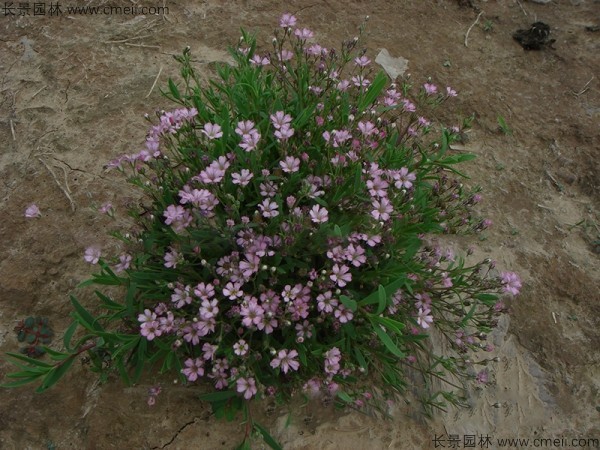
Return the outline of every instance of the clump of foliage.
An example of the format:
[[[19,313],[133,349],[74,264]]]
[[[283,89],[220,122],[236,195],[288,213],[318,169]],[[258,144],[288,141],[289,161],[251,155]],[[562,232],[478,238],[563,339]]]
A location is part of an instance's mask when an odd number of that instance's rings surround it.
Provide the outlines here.
[[[441,88],[429,80],[417,86],[409,79],[390,84],[384,73],[374,73],[370,58],[358,48],[358,38],[345,42],[339,51],[316,44],[312,30],[296,27],[296,17],[283,15],[270,52],[259,52],[255,38],[243,32],[233,66],[220,66],[216,78],[204,84],[193,68],[189,48],[179,58],[182,82],[169,81],[167,95],[179,108],[158,113],[148,133],[144,149],[108,163],[146,194],[143,206],[130,210],[134,227],[114,233],[124,243],[124,253],[104,259],[100,248],[89,247],[84,259],[101,269],[84,285],[122,287],[121,298],[97,290],[99,316],[92,313],[72,296],[74,323],[64,335],[65,352],[53,352],[56,364],[36,365],[11,375],[24,383],[41,377],[43,390],[56,382],[76,355],[88,351],[98,372],[117,371],[127,383],[138,381],[144,370],[177,373],[184,383],[209,385],[211,392],[203,395],[219,417],[233,418],[240,409],[246,415],[245,447],[254,431],[276,449],[279,446],[265,428],[251,421],[250,404],[256,398],[274,397],[284,403],[297,394],[332,400],[341,405],[385,411],[386,403],[416,387],[425,410],[463,403],[466,384],[487,381],[487,369],[477,370],[473,361],[485,368],[494,348],[485,341],[504,309],[503,297],[518,294],[520,279],[512,272],[498,273],[489,259],[470,266],[459,252],[437,245],[435,235],[477,233],[491,224],[472,210],[482,196],[462,183],[458,165],[474,157],[450,150],[468,125],[446,127],[433,121],[433,111],[457,95],[451,87]],[[72,344],[78,326],[86,333]],[[160,390],[154,389],[149,403],[154,403]]]

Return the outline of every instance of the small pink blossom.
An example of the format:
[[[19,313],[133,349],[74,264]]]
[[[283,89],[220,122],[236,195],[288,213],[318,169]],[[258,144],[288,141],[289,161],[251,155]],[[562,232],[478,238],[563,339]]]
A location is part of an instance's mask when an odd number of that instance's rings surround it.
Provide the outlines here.
[[[26,209],[24,214],[26,218],[37,218],[41,217],[41,213],[37,205],[33,204],[30,204]]]
[[[219,138],[223,136],[223,133],[219,124],[206,123],[201,131],[204,134],[211,140]]]
[[[314,205],[310,211],[309,214],[312,221],[312,222],[317,223],[323,223],[327,222],[329,218],[328,215],[328,210],[324,207],[319,206],[321,205]]]
[[[279,24],[281,28],[290,28],[296,25],[297,21],[296,17],[294,15],[287,13],[286,13],[281,16]]]
[[[433,322],[433,317],[431,314],[431,310],[428,308],[420,308],[418,312],[417,322],[423,329],[427,329],[431,326],[429,324]]]
[[[290,50],[284,49],[277,53],[277,55],[278,59],[283,62],[288,61],[292,59],[294,55]]]
[[[515,296],[519,294],[522,283],[520,278],[517,273],[511,272],[502,272],[501,276],[503,287],[504,292]]]
[[[109,202],[104,202],[99,209],[100,212],[104,214],[111,215],[113,212],[113,205]]]
[[[253,174],[247,169],[243,169],[239,172],[241,173],[236,173],[232,174],[232,180],[233,184],[237,184],[243,187],[244,187],[249,184],[250,180],[253,178]]]
[[[336,283],[339,287],[343,287],[352,280],[352,276],[349,272],[350,269],[345,265],[341,265],[335,264],[332,269],[332,275],[330,275],[330,279]]]
[[[84,260],[89,263],[93,265],[97,264],[98,263],[101,256],[101,252],[99,248],[95,247],[88,247],[85,251],[84,256]]]
[[[245,340],[241,339],[240,340],[236,342],[233,346],[234,353],[239,356],[243,356],[247,354],[249,349],[249,347]]]
[[[204,375],[204,362],[201,358],[197,358],[193,359],[189,357],[185,362],[185,367],[180,371],[187,377],[188,381],[193,382]]]
[[[359,67],[364,67],[368,66],[371,62],[371,60],[366,56],[364,55],[360,57],[356,57],[354,60],[354,63]]]
[[[270,364],[272,368],[280,367],[283,372],[286,373],[290,370],[297,371],[299,367],[300,363],[294,359],[298,356],[298,352],[295,350],[286,351],[288,350],[280,350],[277,355],[277,357],[272,360]]]
[[[423,86],[423,87],[428,95],[432,95],[437,93],[438,91],[438,90],[437,86],[431,83],[425,83]]]
[[[297,29],[294,31],[294,35],[300,40],[305,40],[310,39],[314,37],[314,33],[310,30],[306,28],[302,28],[304,29]]]
[[[269,218],[276,217],[280,213],[277,211],[278,207],[277,203],[274,202],[269,200],[270,199],[265,199],[262,203],[258,205],[264,218]]]
[[[246,378],[240,377],[236,382],[237,392],[243,395],[246,400],[250,400],[258,391],[256,386],[256,382],[254,378]]]
[[[488,382],[489,378],[489,373],[487,369],[488,368],[486,368],[477,373],[476,377],[476,381],[481,384],[485,384]]]
[[[449,86],[445,88],[448,96],[451,97],[456,97],[457,95],[457,94],[456,90],[455,90]]]
[[[287,173],[293,173],[299,171],[300,167],[300,159],[297,158],[292,156],[287,156],[282,162],[281,160],[279,164],[283,171]]]
[[[124,254],[119,256],[120,263],[115,266],[115,272],[118,273],[122,272],[130,267],[130,264],[132,260],[132,256],[128,254]]]

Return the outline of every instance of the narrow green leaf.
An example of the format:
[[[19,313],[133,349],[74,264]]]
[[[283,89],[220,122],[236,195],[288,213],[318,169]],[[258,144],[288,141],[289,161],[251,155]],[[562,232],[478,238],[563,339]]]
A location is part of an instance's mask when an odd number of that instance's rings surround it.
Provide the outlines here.
[[[22,361],[34,366],[43,367],[47,368],[52,366],[53,365],[39,360],[37,359],[31,358],[21,354],[9,352],[5,353],[11,357]]]
[[[67,350],[71,350],[71,348],[70,344],[73,336],[79,324],[75,321],[67,328],[63,337],[63,343],[64,345]]]
[[[260,433],[262,437],[266,444],[270,446],[273,450],[283,450],[283,449],[279,443],[274,439],[268,431],[268,430],[263,427],[259,424],[255,422],[254,425],[254,429]]]
[[[340,225],[335,224],[334,227],[334,236],[337,237],[341,238],[342,236],[342,232],[340,227],[338,226]]]
[[[385,346],[391,353],[399,358],[403,358],[405,355],[398,347],[386,332],[381,328],[379,324],[372,322],[373,328],[376,333],[382,342]]]
[[[234,391],[228,391],[223,391],[213,392],[205,394],[200,395],[199,398],[200,400],[210,402],[223,401],[231,398],[236,396],[238,394]]]
[[[366,373],[368,373],[368,364],[362,352],[359,347],[354,347],[354,352],[357,360],[360,366],[365,372]]]
[[[50,348],[46,346],[42,346],[45,352],[49,355],[52,360],[57,361],[61,361],[66,359],[70,357],[72,355],[69,353],[65,353],[59,352]]]
[[[168,83],[169,89],[173,97],[177,100],[181,100],[181,95],[177,87],[171,78],[169,78]]]
[[[387,306],[387,296],[386,289],[380,284],[378,287],[378,306],[377,310],[375,314],[379,315],[383,313]]]
[[[353,403],[353,399],[345,392],[341,391],[339,391],[338,390],[337,395],[340,399],[346,403]]]
[[[73,295],[70,295],[71,302],[75,310],[76,314],[81,320],[81,324],[91,331],[104,331],[103,327],[99,324],[95,318],[81,305]]]
[[[66,360],[61,364],[55,367],[45,376],[43,381],[40,387],[35,391],[39,393],[43,392],[58,382],[66,373],[74,362],[76,358],[72,357],[72,358]]]
[[[344,306],[350,310],[350,311],[355,312],[357,309],[358,305],[356,301],[344,295],[340,295],[340,300]]]
[[[359,112],[364,111],[367,107],[371,106],[376,99],[380,94],[387,82],[387,77],[384,71],[380,71],[375,78],[369,87],[364,95],[359,102],[358,107]]]

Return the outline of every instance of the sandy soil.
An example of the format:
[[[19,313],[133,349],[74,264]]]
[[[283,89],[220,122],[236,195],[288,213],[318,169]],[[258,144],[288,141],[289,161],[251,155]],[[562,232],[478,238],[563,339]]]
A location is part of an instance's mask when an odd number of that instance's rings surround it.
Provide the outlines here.
[[[460,91],[452,113],[477,116],[465,147],[479,157],[464,168],[485,191],[483,210],[496,224],[481,239],[455,240],[458,246],[477,243],[477,255],[494,257],[499,267],[519,272],[524,280],[523,294],[511,304],[511,314],[493,337],[499,358],[488,387],[471,392],[471,409],[440,414],[430,421],[399,411],[394,421],[380,421],[354,412],[340,413],[316,405],[296,406],[289,425],[284,411],[261,404],[256,412],[288,449],[396,449],[434,448],[434,436],[458,435],[461,448],[466,435],[492,436],[494,449],[498,438],[600,438],[600,263],[599,259],[600,61],[600,4],[597,0],[556,0],[551,2],[418,0],[324,1],[196,1],[187,3],[169,0],[167,16],[80,15],[1,17],[0,24],[0,215],[0,351],[15,351],[17,344],[12,329],[20,319],[32,314],[47,316],[57,331],[64,330],[69,321],[68,295],[90,272],[82,257],[86,245],[102,244],[108,253],[115,244],[105,235],[115,224],[95,212],[93,207],[110,200],[120,212],[136,197],[117,176],[103,171],[103,164],[121,153],[138,151],[147,129],[142,114],[169,106],[157,89],[178,71],[171,58],[189,44],[200,66],[209,71],[212,62],[226,60],[225,47],[237,41],[240,26],[259,32],[265,44],[281,12],[291,11],[329,47],[354,34],[364,16],[370,15],[367,44],[373,57],[383,48],[409,61],[408,70],[417,81],[427,77]],[[206,406],[195,399],[194,390],[171,385],[170,379],[147,378],[136,387],[124,388],[119,382],[102,384],[81,364],[60,385],[40,396],[26,389],[0,391],[0,445],[1,449],[59,449],[232,448],[239,436],[239,425],[215,422]],[[555,44],[540,51],[524,51],[510,36],[518,28],[527,28],[538,19],[550,25]],[[145,404],[147,389],[160,381],[164,390],[153,409]],[[41,207],[44,217],[33,221],[23,218],[24,208],[33,201]],[[62,186],[70,191],[75,210],[44,164],[53,170]],[[513,134],[501,133],[496,120],[504,117]],[[90,292],[78,292],[83,302],[93,304]],[[465,34],[481,12],[478,23],[472,27],[465,47]],[[0,378],[11,368],[2,360]],[[148,94],[159,72],[157,86]]]

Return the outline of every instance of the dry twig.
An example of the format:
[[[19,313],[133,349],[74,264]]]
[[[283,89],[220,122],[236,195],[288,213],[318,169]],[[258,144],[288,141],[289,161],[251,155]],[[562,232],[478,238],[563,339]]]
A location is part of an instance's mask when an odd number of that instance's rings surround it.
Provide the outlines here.
[[[54,179],[56,183],[67,198],[69,200],[72,211],[74,212],[76,208],[75,204],[70,194],[69,188],[67,183],[65,188],[62,186],[53,170],[47,165],[43,159],[39,158],[38,159],[46,168],[50,173]],[[65,176],[65,183],[66,181],[66,170],[63,168]]]
[[[465,47],[468,47],[468,37],[471,30],[478,22],[480,18],[483,13],[483,11],[481,11],[478,15],[476,19],[466,32],[464,42]]]
[[[584,85],[583,89],[576,93],[575,91],[572,91],[573,95],[577,96],[577,97],[581,95],[587,91],[591,82],[593,81],[594,77],[593,75],[588,82]]]
[[[157,75],[148,93],[145,97],[146,98],[148,98],[150,96],[154,89],[161,74],[163,67],[161,66]]]

